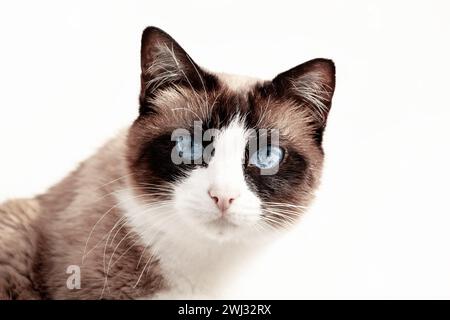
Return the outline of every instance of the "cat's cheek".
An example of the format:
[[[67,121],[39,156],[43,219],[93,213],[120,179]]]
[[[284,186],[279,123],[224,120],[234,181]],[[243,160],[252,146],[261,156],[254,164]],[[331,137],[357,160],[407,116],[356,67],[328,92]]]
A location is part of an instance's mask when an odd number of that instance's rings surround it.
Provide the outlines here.
[[[207,221],[215,219],[220,215],[214,205],[207,193],[208,179],[207,169],[203,167],[199,167],[199,168],[192,170],[187,177],[178,181],[174,191],[174,204],[176,212],[180,217],[180,219],[191,221]]]
[[[250,189],[246,187],[242,192],[241,196],[234,202],[230,212],[229,217],[230,221],[234,223],[242,228],[251,227],[258,223],[261,219],[262,214],[261,203],[262,203],[258,196],[253,193]]]

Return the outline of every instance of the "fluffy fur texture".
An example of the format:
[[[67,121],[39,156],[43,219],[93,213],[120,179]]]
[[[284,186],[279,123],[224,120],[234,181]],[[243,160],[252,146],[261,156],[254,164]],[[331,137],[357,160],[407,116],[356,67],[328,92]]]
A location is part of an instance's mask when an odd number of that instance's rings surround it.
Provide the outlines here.
[[[142,66],[140,104],[140,115],[130,127],[108,143],[61,182],[33,200],[18,200],[7,202],[0,207],[0,299],[121,299],[206,298],[219,297],[222,284],[227,282],[238,266],[266,243],[295,222],[310,202],[319,181],[323,158],[321,143],[334,89],[334,65],[330,60],[320,59],[313,60],[280,74],[271,81],[213,73],[200,68],[173,39],[161,30],[151,27],[143,32],[141,55]],[[249,146],[265,129],[276,129],[279,134],[278,146],[285,152],[276,173],[267,175],[249,162]],[[191,134],[216,129],[217,135],[210,141],[201,141],[205,150],[212,147],[199,163],[174,163],[171,158],[175,144],[171,134],[180,128]],[[69,266],[80,266],[81,288],[68,288]],[[267,137],[270,144],[275,144],[274,137]]]

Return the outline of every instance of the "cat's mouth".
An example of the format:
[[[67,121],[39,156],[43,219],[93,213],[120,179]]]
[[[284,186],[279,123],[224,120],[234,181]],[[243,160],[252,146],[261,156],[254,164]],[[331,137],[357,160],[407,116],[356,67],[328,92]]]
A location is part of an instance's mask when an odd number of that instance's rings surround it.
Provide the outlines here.
[[[208,226],[209,225],[214,228],[225,229],[229,229],[234,228],[232,229],[239,227],[239,226],[231,221],[227,218],[223,216],[208,222]]]

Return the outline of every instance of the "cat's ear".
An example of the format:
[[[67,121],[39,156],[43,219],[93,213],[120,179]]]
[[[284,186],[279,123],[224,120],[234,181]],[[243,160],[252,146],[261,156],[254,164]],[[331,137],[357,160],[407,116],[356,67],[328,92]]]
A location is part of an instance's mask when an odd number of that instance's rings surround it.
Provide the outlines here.
[[[317,135],[317,139],[321,141],[322,132],[325,127],[328,114],[330,109],[335,86],[335,65],[331,60],[325,59],[314,59],[293,68],[276,76],[272,81],[277,93],[285,97],[299,102],[299,106],[307,108],[310,112],[318,130]]]
[[[151,99],[158,91],[174,85],[187,85],[193,89],[204,89],[207,81],[211,76],[204,71],[196,64],[176,41],[166,33],[158,28],[154,27],[147,27],[143,33],[141,43],[141,78],[140,111],[143,113],[151,111]]]

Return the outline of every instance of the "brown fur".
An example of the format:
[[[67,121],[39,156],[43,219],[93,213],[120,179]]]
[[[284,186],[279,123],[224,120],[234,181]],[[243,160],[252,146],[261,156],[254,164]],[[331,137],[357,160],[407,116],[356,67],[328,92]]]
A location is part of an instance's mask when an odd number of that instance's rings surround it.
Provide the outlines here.
[[[115,225],[121,217],[115,206],[112,192],[123,188],[124,180],[128,178],[123,169],[123,160],[116,154],[123,154],[125,134],[121,134],[118,138],[110,142],[93,157],[85,162],[73,173],[46,193],[35,200],[19,200],[7,202],[0,208],[0,298],[27,299],[33,298],[54,299],[127,299],[147,296],[164,287],[164,282],[158,272],[158,264],[156,260],[149,265],[150,272],[140,281],[138,286],[134,288],[144,264],[137,265],[142,253],[143,261],[147,260],[146,252],[140,242],[134,243],[135,235],[131,234],[116,248],[119,243],[129,231],[126,226]],[[66,268],[71,265],[81,265],[81,289],[68,290],[66,286],[67,277]],[[105,284],[106,273],[103,266],[103,256],[105,256],[107,268],[110,258],[112,265],[120,256],[120,263],[116,263],[110,268],[108,280]],[[86,252],[90,252],[82,262],[85,245],[91,231],[95,224],[99,220],[89,241]],[[112,230],[111,235],[105,249],[107,233]],[[104,219],[100,219],[105,212],[109,212]]]
[[[0,206],[0,300],[5,299],[40,299],[40,294],[35,290],[32,277],[33,259],[36,252],[36,243],[38,235],[35,228],[35,222],[38,217],[40,210],[38,202],[34,200],[22,199],[8,201]]]

